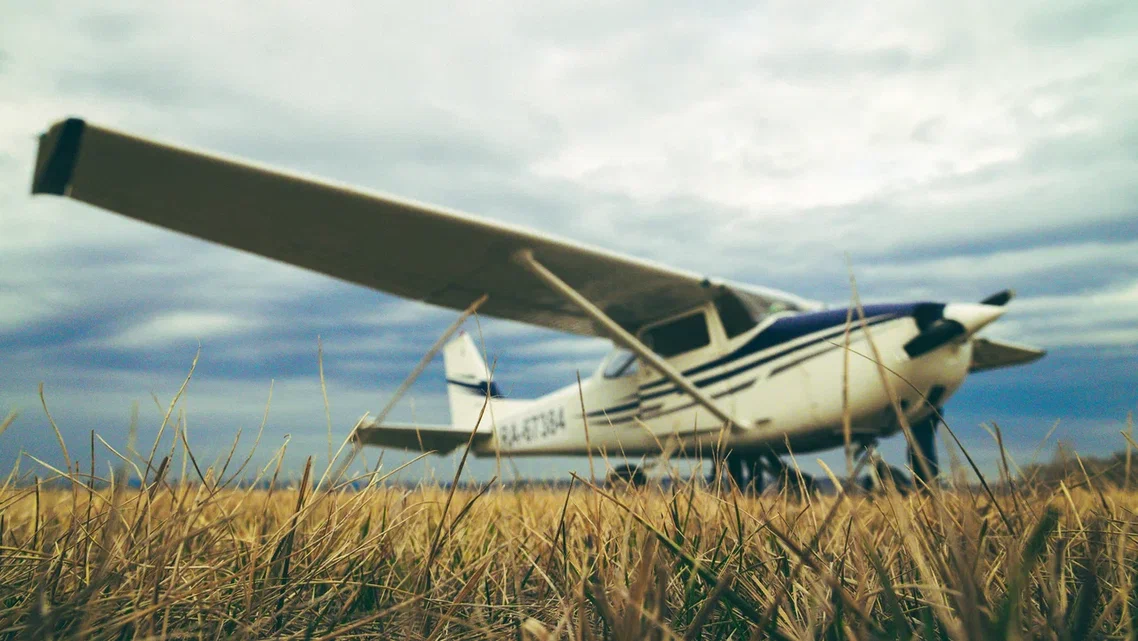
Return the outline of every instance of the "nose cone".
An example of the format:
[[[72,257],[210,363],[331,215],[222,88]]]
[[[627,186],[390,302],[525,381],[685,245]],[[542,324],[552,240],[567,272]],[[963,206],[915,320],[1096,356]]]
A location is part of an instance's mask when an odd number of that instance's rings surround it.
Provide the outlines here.
[[[967,335],[971,335],[996,320],[1005,313],[1006,308],[1001,306],[985,304],[967,303],[946,304],[943,314],[943,318],[959,322],[964,328]]]

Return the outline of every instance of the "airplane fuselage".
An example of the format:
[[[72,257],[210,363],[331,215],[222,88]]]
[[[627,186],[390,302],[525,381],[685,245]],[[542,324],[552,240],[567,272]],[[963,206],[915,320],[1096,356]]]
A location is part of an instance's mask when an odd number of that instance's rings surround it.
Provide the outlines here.
[[[722,432],[723,423],[664,378],[644,366],[632,372],[606,373],[607,360],[592,376],[507,412],[494,412],[478,428],[495,434],[476,449],[477,454],[545,455],[574,454],[595,453],[636,456],[659,453],[668,442],[679,445],[676,455],[706,455],[726,439],[726,447],[742,451],[764,448],[805,452],[834,447],[844,441],[843,417],[848,413],[854,440],[870,440],[896,433],[900,426],[882,375],[890,382],[902,411],[910,421],[925,417],[960,387],[971,364],[971,341],[953,341],[912,359],[902,347],[921,332],[916,317],[934,303],[869,305],[851,315],[846,309],[773,315],[749,330],[729,339],[713,305],[704,307],[709,337],[706,345],[668,360],[725,408],[744,428]]]

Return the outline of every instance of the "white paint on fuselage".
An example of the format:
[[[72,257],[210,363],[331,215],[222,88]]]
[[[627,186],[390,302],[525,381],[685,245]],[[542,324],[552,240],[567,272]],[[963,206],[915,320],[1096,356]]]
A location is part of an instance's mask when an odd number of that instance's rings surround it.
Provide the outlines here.
[[[851,328],[848,361],[842,335],[818,341],[844,327],[829,327],[706,370],[692,377],[698,383],[714,376],[722,379],[703,387],[742,424],[754,427],[723,433],[712,414],[680,391],[653,397],[652,393],[675,387],[670,383],[650,388],[637,408],[641,385],[660,378],[650,373],[607,380],[599,369],[592,376],[527,403],[523,411],[485,419],[478,429],[496,434],[475,451],[481,455],[503,454],[516,455],[587,454],[586,441],[594,453],[637,456],[658,454],[669,440],[680,439],[685,454],[709,453],[724,439],[730,449],[785,448],[787,441],[795,453],[830,448],[842,442],[843,386],[848,385],[848,409],[855,434],[862,437],[885,437],[900,429],[866,333],[871,337],[890,383],[910,420],[922,419],[931,409],[921,399],[936,385],[946,389],[938,402],[943,403],[962,384],[971,361],[971,341],[954,342],[911,360],[902,347],[919,332],[912,317],[866,319],[873,324],[864,331],[856,320]],[[768,321],[730,341],[722,341],[702,361],[714,360],[750,341],[774,321]],[[581,405],[589,415],[587,438]],[[680,369],[694,367],[689,360]]]

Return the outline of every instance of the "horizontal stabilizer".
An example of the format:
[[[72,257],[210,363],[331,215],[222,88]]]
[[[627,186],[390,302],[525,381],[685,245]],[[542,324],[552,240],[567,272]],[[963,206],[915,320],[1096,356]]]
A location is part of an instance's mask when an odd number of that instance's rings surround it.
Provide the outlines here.
[[[977,372],[1025,364],[1032,362],[1041,358],[1046,354],[1045,350],[984,338],[973,339],[972,362],[969,372]]]
[[[457,430],[449,426],[433,425],[393,424],[371,425],[358,428],[355,439],[362,444],[381,447],[423,452],[433,452],[445,454],[465,445],[470,439],[471,435],[469,431]],[[471,446],[479,444],[490,438],[492,433],[476,433]]]

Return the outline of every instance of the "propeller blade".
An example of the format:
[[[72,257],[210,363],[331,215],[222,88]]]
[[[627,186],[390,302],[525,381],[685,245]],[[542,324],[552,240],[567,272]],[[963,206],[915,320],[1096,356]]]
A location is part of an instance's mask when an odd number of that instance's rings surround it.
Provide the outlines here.
[[[926,329],[905,344],[904,349],[910,358],[916,358],[934,350],[956,339],[966,335],[967,331],[963,325],[957,321],[943,318],[933,323]]]
[[[932,351],[952,341],[970,336],[974,334],[1003,315],[1006,310],[1002,307],[995,305],[968,303],[954,303],[945,305],[940,309],[940,317],[930,322],[926,318],[922,327],[921,319],[916,319],[921,330],[919,334],[903,346],[905,350],[912,359]]]
[[[981,304],[999,306],[1004,306],[1015,297],[1015,291],[1011,289],[1006,289],[989,296],[981,301]]]

